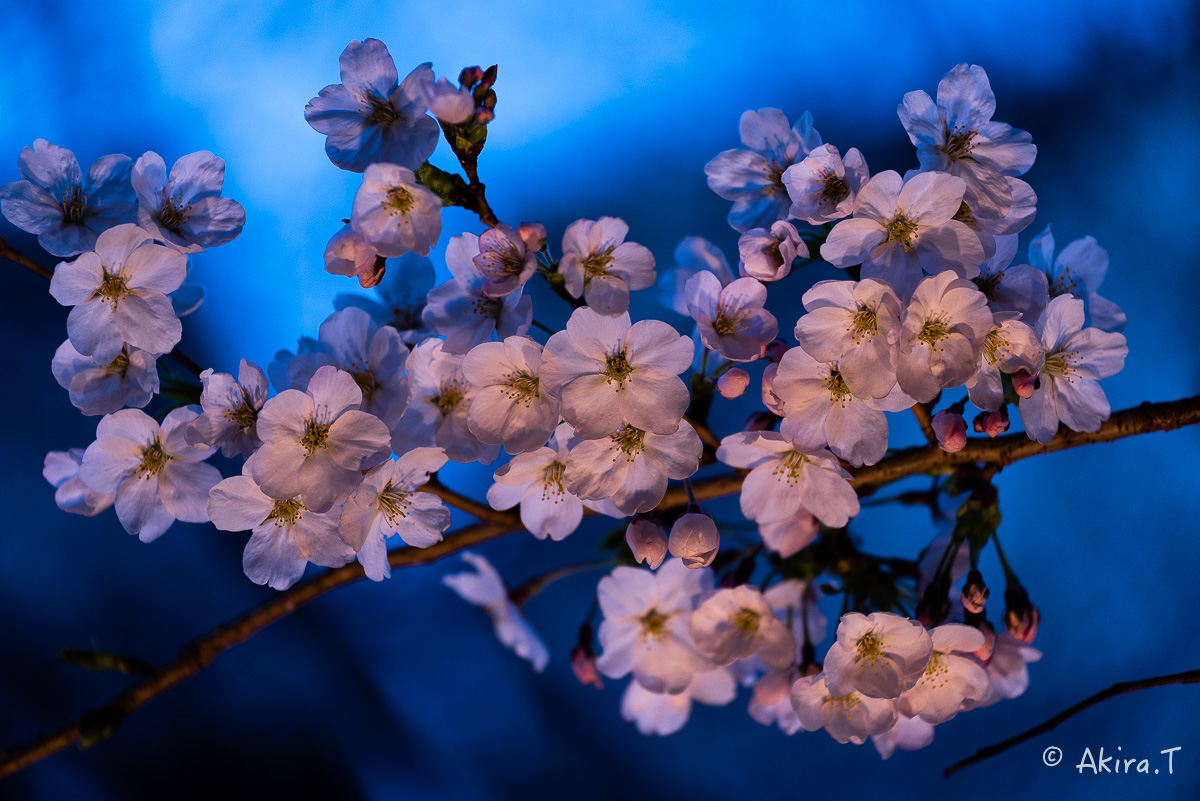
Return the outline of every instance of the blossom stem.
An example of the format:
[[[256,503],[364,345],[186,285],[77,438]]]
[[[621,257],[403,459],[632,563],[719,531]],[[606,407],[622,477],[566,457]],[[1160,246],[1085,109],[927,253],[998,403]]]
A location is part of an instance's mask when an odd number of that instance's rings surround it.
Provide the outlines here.
[[[509,591],[508,595],[510,602],[519,607],[554,582],[575,574],[592,570],[611,568],[617,564],[614,559],[607,559],[575,563],[562,566],[532,577]]]
[[[932,427],[932,418],[931,409],[933,404],[929,404],[917,403],[912,406],[911,410],[918,423],[923,434],[930,445],[937,445],[937,437]]]
[[[1121,682],[1091,696],[1050,718],[1037,726],[1001,742],[978,750],[975,754],[952,765],[944,770],[944,775],[949,776],[965,768],[983,761],[1051,730],[1075,715],[1110,698],[1149,688],[1177,684],[1189,684],[1200,683],[1200,669],[1134,681]]]
[[[8,260],[27,268],[41,276],[48,279],[52,279],[53,275],[53,271],[35,262],[14,249],[2,238],[0,238],[0,257]]]

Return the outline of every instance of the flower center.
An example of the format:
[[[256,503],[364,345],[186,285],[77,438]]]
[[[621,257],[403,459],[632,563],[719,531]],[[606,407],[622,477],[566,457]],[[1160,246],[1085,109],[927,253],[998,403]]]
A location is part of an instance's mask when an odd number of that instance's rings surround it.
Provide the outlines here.
[[[839,404],[844,408],[852,399],[851,394],[839,370],[835,367],[831,367],[827,378],[824,384],[830,393],[830,400],[831,404]]]
[[[247,397],[239,406],[229,409],[224,412],[225,419],[233,423],[240,429],[248,429],[256,424],[258,411],[249,401]]]
[[[748,315],[746,311],[721,305],[716,319],[713,323],[713,329],[720,336],[728,336],[743,330],[747,327],[745,320]]]
[[[309,420],[306,424],[305,432],[300,441],[300,445],[304,447],[308,453],[309,456],[317,450],[325,447],[328,440],[329,431],[331,424],[324,424]]]
[[[976,219],[968,203],[964,200],[961,204],[958,212],[954,215],[953,219],[969,225],[975,225]]]
[[[192,201],[182,205],[182,197],[167,198],[160,215],[160,223],[162,227],[177,233],[179,229],[189,218],[191,213]]]
[[[406,518],[411,504],[411,494],[395,487],[390,479],[380,494],[378,500],[378,507],[390,524],[394,523],[397,518]]]
[[[116,311],[119,301],[130,293],[125,280],[120,274],[111,274],[106,269],[102,271],[102,279],[100,284],[93,294],[93,298],[98,298],[108,302],[114,312]]]
[[[850,194],[850,190],[844,180],[836,175],[832,170],[827,170],[822,177],[818,203],[822,206],[835,207]]]
[[[638,619],[641,625],[641,637],[653,637],[659,639],[665,639],[667,632],[666,627],[671,616],[658,612],[656,608],[652,608]]]
[[[739,636],[751,636],[758,630],[761,616],[756,612],[750,609],[743,607],[730,616],[730,623]]]
[[[856,641],[855,663],[865,663],[870,666],[886,666],[888,661],[882,650],[882,642],[878,636],[872,631],[865,634]]]
[[[950,336],[950,330],[944,321],[936,319],[927,319],[918,335],[917,339],[924,342],[933,350],[938,342]]]
[[[498,298],[489,297],[483,294],[481,290],[476,290],[472,295],[472,311],[476,316],[495,319],[499,318],[503,305],[502,299]]]
[[[364,404],[369,403],[372,397],[374,392],[379,386],[371,370],[364,365],[361,370],[355,370],[351,372],[352,377],[362,393]]]
[[[305,509],[304,505],[295,499],[276,500],[271,511],[263,523],[274,521],[275,527],[293,526],[300,520]]]
[[[115,373],[124,378],[127,372],[129,364],[129,357],[124,349],[112,362],[103,367],[106,376],[111,375]]]
[[[520,370],[519,372],[505,374],[506,388],[503,393],[509,398],[521,404],[528,408],[534,399],[538,397],[540,384],[538,376]]]
[[[933,651],[921,680],[938,687],[944,686],[948,683],[950,675],[948,670],[942,663],[941,656],[941,652]]]
[[[65,221],[69,223],[80,224],[83,219],[88,197],[82,191],[82,186],[72,185],[62,193],[61,200]]]
[[[381,203],[391,216],[400,215],[405,219],[415,204],[414,196],[404,187],[394,187],[389,189]],[[403,218],[397,225],[403,224]]]
[[[617,353],[606,357],[606,365],[602,374],[608,378],[609,382],[616,381],[618,385],[618,391],[622,389],[625,382],[634,371],[634,366],[629,362],[626,350],[622,350]]]
[[[565,464],[557,459],[544,468],[542,477],[543,487],[542,500],[547,501],[551,495],[555,495],[553,502],[558,503],[565,494],[565,489],[563,485],[563,476],[565,472]]]
[[[135,477],[143,478],[158,475],[173,458],[164,452],[161,442],[157,438],[151,445],[142,449],[141,462],[134,472]]]
[[[362,110],[366,115],[365,123],[369,126],[382,126],[385,131],[401,117],[392,106],[388,100],[377,95],[372,92],[368,92],[364,102],[366,107]]]
[[[978,131],[957,127],[952,131],[948,131],[945,143],[942,147],[942,152],[951,159],[955,160],[969,156],[974,147],[974,139],[977,135]]]
[[[433,400],[443,417],[452,413],[465,399],[465,393],[461,382],[452,379],[442,384],[440,394]]]
[[[832,708],[833,715],[839,717],[849,719],[857,712],[857,708],[860,703],[857,693],[852,693],[841,696],[835,696],[827,695],[824,699],[824,703],[829,704]]]
[[[1077,369],[1082,361],[1077,352],[1063,351],[1046,356],[1043,369],[1044,373],[1053,376],[1060,376],[1066,379],[1069,383],[1073,381],[1073,377],[1077,374]]]
[[[636,456],[641,453],[644,448],[645,431],[625,424],[612,438],[613,448],[626,455],[627,461],[633,461]]]
[[[983,350],[988,364],[993,365],[1008,358],[1012,352],[1011,343],[1000,335],[1000,329],[996,328],[989,332],[984,339]]]
[[[885,244],[892,243],[893,247],[898,244],[908,251],[912,250],[917,236],[918,226],[916,222],[902,214],[898,214],[886,227],[886,235]]]
[[[589,278],[606,275],[608,266],[612,261],[612,253],[616,246],[611,246],[598,253],[591,254],[583,260],[583,266],[585,273],[585,277]]]
[[[793,449],[779,460],[772,472],[776,479],[785,481],[790,486],[794,486],[798,481],[802,467],[811,460],[805,455]]]

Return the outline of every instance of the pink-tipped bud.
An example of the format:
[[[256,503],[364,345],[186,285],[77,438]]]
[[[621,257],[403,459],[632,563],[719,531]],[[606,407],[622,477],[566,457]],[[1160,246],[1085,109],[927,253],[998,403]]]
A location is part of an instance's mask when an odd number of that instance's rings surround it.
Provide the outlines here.
[[[776,338],[762,347],[760,353],[760,358],[764,358],[776,365],[790,348],[782,338]]]
[[[1011,375],[1014,391],[1021,399],[1029,399],[1040,387],[1040,375],[1031,375],[1026,369],[1022,368]]]
[[[986,602],[989,597],[990,592],[978,570],[972,569],[968,574],[961,592],[961,601],[965,610],[973,614],[979,614],[983,612]]]
[[[483,78],[483,70],[478,66],[473,66],[462,69],[459,78],[459,82],[461,86],[466,87],[472,86]]]
[[[943,450],[951,453],[961,451],[967,444],[967,430],[965,421],[962,415],[947,410],[943,410],[934,415],[931,422],[931,426],[936,436],[939,447]]]
[[[994,628],[989,621],[983,620],[977,629],[984,635],[985,641],[983,646],[972,653],[985,665],[988,664],[994,652],[995,634]]]
[[[750,382],[750,374],[741,368],[731,368],[717,379],[717,390],[725,399],[732,399],[741,396],[747,388]]]
[[[681,559],[686,567],[696,569],[709,566],[713,561],[719,548],[720,538],[716,525],[709,515],[701,513],[690,513],[682,516],[676,521],[671,530],[668,545],[671,554]]]
[[[598,690],[603,689],[603,683],[596,666],[596,654],[589,648],[577,645],[571,649],[570,661],[572,669],[576,677],[581,684],[594,686]]]
[[[644,518],[634,518],[627,528],[626,535],[626,541],[637,562],[644,562],[652,569],[657,569],[662,562],[666,555],[668,546],[667,536],[662,527]]]
[[[547,232],[545,226],[539,223],[524,222],[518,227],[517,234],[526,246],[527,250],[531,252],[540,252],[544,247],[547,236]]]
[[[1032,643],[1036,636],[1040,622],[1040,612],[1030,601],[1027,593],[1023,587],[1019,584],[1010,583],[1005,592],[1006,609],[1004,618],[1007,631],[1013,637],[1027,644]]]
[[[770,412],[759,411],[753,414],[748,418],[744,427],[744,431],[767,431],[772,430],[780,418],[776,415]]]
[[[492,121],[495,117],[495,112],[487,108],[482,108],[475,114],[475,119],[478,124],[486,124]]]
[[[993,438],[1009,429],[1010,425],[1010,420],[1007,406],[1001,406],[999,410],[992,412],[982,412],[973,419],[974,432],[983,433]]]

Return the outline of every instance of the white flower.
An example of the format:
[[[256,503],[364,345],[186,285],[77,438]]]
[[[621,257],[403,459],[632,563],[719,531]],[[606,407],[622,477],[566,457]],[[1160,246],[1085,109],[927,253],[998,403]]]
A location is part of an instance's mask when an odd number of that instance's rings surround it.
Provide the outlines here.
[[[450,525],[451,515],[438,496],[431,493],[415,491],[428,481],[430,474],[440,469],[447,461],[444,451],[439,448],[415,448],[395,460],[389,459],[366,474],[358,488],[346,501],[338,525],[339,536],[355,550],[367,576],[376,582],[391,576],[386,540],[396,534],[408,545],[422,549],[442,540],[442,534]]]
[[[954,718],[966,700],[974,705],[987,698],[991,690],[987,672],[972,654],[984,646],[985,637],[978,629],[959,624],[944,624],[929,631],[933,650],[924,673],[915,685],[900,696],[897,706],[900,713],[908,717],[919,716],[928,723],[935,725]]]
[[[994,314],[995,324],[985,337],[976,373],[967,382],[970,400],[978,408],[985,411],[995,411],[1004,405],[1004,392],[1000,372],[1011,374],[1023,369],[1035,376],[1041,371],[1044,359],[1044,353],[1036,334],[1030,326],[1013,318],[1014,312]]]
[[[733,701],[736,696],[737,685],[732,674],[725,668],[695,674],[689,684],[682,692],[675,694],[651,692],[635,681],[629,683],[622,698],[621,713],[624,720],[635,723],[640,734],[666,736],[677,732],[688,721],[693,701],[712,706],[723,706]]]
[[[702,271],[690,278],[685,287],[685,295],[690,316],[697,322],[701,338],[706,346],[732,361],[751,361],[757,358],[763,347],[778,334],[778,325],[775,317],[763,308],[767,295],[766,287],[755,278],[740,278],[723,287],[717,277],[710,272]]]
[[[584,307],[574,310],[564,330],[552,335],[545,346],[540,377],[549,392],[560,397],[562,416],[574,427],[576,436],[587,440],[609,436],[625,423],[632,427],[664,435],[676,431],[690,400],[687,388],[677,376],[690,366],[694,347],[689,339],[678,334],[669,324],[655,320],[643,320],[631,326],[628,313],[613,318]]]
[[[85,177],[73,152],[38,138],[32,147],[23,147],[18,160],[18,170],[22,180],[0,186],[0,210],[15,227],[38,236],[39,245],[54,256],[67,257],[94,249],[99,234],[116,225],[137,222],[136,196],[130,182],[131,161],[128,156],[114,154],[102,157],[92,164]]]
[[[469,431],[469,410],[477,388],[466,379],[462,369],[463,357],[447,352],[444,341],[428,339],[412,350],[407,361],[409,395],[407,408],[397,424],[392,427],[392,451],[402,454],[415,447],[442,447],[452,461],[490,463],[499,455],[500,445],[483,443]]]
[[[290,362],[287,369],[290,384],[293,388],[306,387],[317,369],[326,365],[331,365],[351,374],[362,393],[361,410],[379,417],[388,427],[395,426],[407,406],[408,388],[404,373],[408,352],[398,332],[390,326],[378,324],[366,311],[358,308],[349,308],[332,313],[319,328],[318,349],[296,355]]]
[[[131,181],[139,201],[138,223],[158,240],[184,253],[194,253],[229,242],[240,234],[245,221],[245,211],[238,202],[221,196],[225,172],[225,162],[206,150],[183,156],[176,161],[168,175],[164,160],[157,153],[148,152],[138,159],[132,170]]]
[[[804,453],[798,451],[776,431],[756,432],[736,433],[723,438],[716,457],[726,465],[750,470],[742,484],[741,509],[746,518],[762,523],[789,519],[803,509],[831,527],[840,527],[859,512],[858,497],[849,482],[850,475],[839,466],[836,458],[827,449]]]
[[[583,219],[571,223],[564,232],[559,272],[565,280],[565,287],[572,297],[584,297],[589,307],[600,314],[613,316],[628,312],[630,291],[650,287],[655,281],[655,261],[650,251],[642,245],[624,241],[628,231],[627,223],[617,218],[603,217],[595,221]]]
[[[673,524],[668,542],[668,549],[672,555],[681,559],[686,567],[693,569],[705,568],[711,565],[718,551],[720,542],[719,533],[715,524],[710,516],[696,511],[682,515]]]
[[[852,215],[858,204],[858,194],[870,178],[864,156],[855,147],[848,150],[844,160],[835,146],[826,144],[812,150],[806,158],[790,167],[783,173],[782,180],[791,201],[790,216],[817,226]]]
[[[510,336],[526,334],[532,323],[532,302],[520,288],[501,298],[489,297],[483,289],[489,279],[478,269],[473,260],[479,253],[479,238],[473,234],[465,233],[451,239],[447,247],[446,262],[454,278],[434,288],[428,294],[428,301],[421,315],[424,324],[446,338],[445,348],[448,353],[464,354],[476,345],[489,340],[494,331],[501,340]]]
[[[1090,236],[1071,242],[1054,258],[1054,236],[1048,227],[1030,243],[1029,262],[1047,275],[1049,296],[1053,298],[1067,293],[1085,302],[1085,325],[1109,332],[1124,330],[1126,315],[1117,304],[1099,295],[1098,289],[1106,274],[1109,263],[1108,253]]]
[[[998,220],[983,216],[977,216],[971,212],[969,204],[966,200],[954,218],[965,224],[974,231],[979,240],[985,255],[990,259],[995,255],[1003,239],[1009,236],[1014,236],[1029,225],[1036,214],[1037,197],[1029,183],[1007,176],[1005,181],[1008,185],[1012,198],[1012,203],[1007,214]]]
[[[823,728],[839,743],[852,742],[857,745],[864,744],[869,736],[885,733],[894,726],[897,714],[895,700],[868,697],[852,690],[836,696],[826,685],[826,676],[822,674],[798,678],[791,688],[791,703],[804,730],[813,731]]]
[[[933,647],[930,635],[918,622],[890,613],[878,612],[868,615],[852,612],[843,615],[838,627],[836,640],[827,653],[824,664],[826,681],[831,694],[839,696],[855,692],[871,698],[895,699],[918,682],[928,666]]]
[[[99,364],[108,364],[116,358],[126,343],[154,354],[167,353],[180,341],[182,327],[166,294],[180,287],[186,275],[186,257],[171,249],[152,243],[147,232],[135,225],[122,225],[104,231],[95,242],[95,252],[85,253],[72,262],[61,263],[54,272],[49,291],[61,305],[73,307],[68,317],[67,330],[71,343],[79,353],[90,356]]]
[[[261,443],[257,433],[258,414],[266,400],[268,392],[267,379],[261,368],[244,359],[240,362],[237,380],[230,374],[216,373],[210,368],[201,373],[203,388],[200,401],[204,412],[185,429],[185,440],[200,451],[219,446],[226,457],[238,455],[249,456]]]
[[[543,446],[559,423],[559,402],[543,387],[539,377],[542,361],[543,347],[531,338],[523,336],[511,336],[500,342],[488,342],[475,346],[462,360],[463,375],[476,389],[468,414],[468,428],[484,443],[503,444],[510,454],[527,452]]]
[[[437,123],[425,114],[427,103],[420,89],[421,85],[434,79],[430,63],[419,64],[398,86],[398,76],[393,60],[383,42],[369,38],[363,41],[351,41],[340,56],[341,84],[327,86],[305,107],[305,118],[316,131],[327,135],[325,149],[332,162],[343,169],[359,173],[375,162],[390,162],[415,169],[431,155],[437,142],[439,131]]]
[[[1045,444],[1054,438],[1060,420],[1073,431],[1090,432],[1097,431],[1110,414],[1110,405],[1098,381],[1121,371],[1128,349],[1123,334],[1105,332],[1097,328],[1084,328],[1085,319],[1084,302],[1070,295],[1060,295],[1051,301],[1038,321],[1036,330],[1045,354],[1038,387],[1031,397],[1021,399],[1019,406],[1022,422],[1029,437]]]
[[[196,523],[209,521],[206,504],[209,490],[222,478],[216,468],[201,462],[211,454],[193,448],[184,441],[184,429],[198,414],[194,407],[182,407],[173,410],[165,417],[161,426],[141,410],[127,409],[103,417],[97,428],[97,438],[84,453],[79,475],[90,489],[100,493],[116,493],[115,505],[118,518],[128,533],[136,535],[144,542],[151,542],[165,532],[176,519]]]
[[[549,446],[518,455],[495,472],[496,483],[487,491],[487,502],[495,509],[509,509],[519,503],[522,523],[537,539],[562,540],[574,531],[582,520],[583,503],[564,487],[564,476],[569,448],[579,440],[573,440],[569,424],[560,424]]]
[[[1015,312],[1021,314],[1021,319],[1027,322],[1035,321],[1048,302],[1048,279],[1044,272],[1028,264],[1011,265],[1017,249],[1018,236],[996,237],[996,252],[980,267],[980,275],[973,280],[988,299],[988,304],[994,313]]]
[[[471,88],[462,86],[456,87],[444,77],[434,81],[431,74],[418,84],[419,91],[429,110],[440,120],[456,126],[468,122],[475,113],[475,101]]]
[[[987,305],[987,299],[972,282],[958,277],[950,270],[924,279],[916,289],[902,319],[897,368],[897,380],[901,389],[919,402],[930,402],[943,389],[962,385],[975,374],[985,337],[993,326],[993,316]]]
[[[1037,152],[1029,134],[992,120],[996,102],[985,71],[980,66],[959,64],[946,74],[939,84],[936,105],[925,91],[907,93],[897,110],[901,121],[917,149],[922,170],[947,172],[966,180],[966,199],[973,215],[995,219],[1004,218],[1012,204],[1012,191],[1003,177],[1021,175],[1032,166]]]
[[[563,482],[567,490],[583,500],[611,500],[620,511],[628,515],[649,511],[661,502],[665,494],[669,478],[679,480],[690,477],[698,468],[703,444],[690,424],[683,422],[673,434],[658,434],[625,425],[608,438],[584,441],[573,447],[568,456]]]
[[[726,258],[720,249],[702,237],[691,236],[681,239],[674,252],[675,266],[663,273],[657,281],[660,303],[683,316],[690,316],[684,292],[687,283],[697,272],[708,271],[717,276],[723,286],[727,285],[734,279]]]
[[[792,224],[784,221],[777,221],[768,228],[756,228],[743,233],[739,238],[738,245],[740,260],[739,270],[741,275],[764,281],[780,280],[788,275],[796,258],[810,258],[808,247]]]
[[[443,576],[443,583],[468,602],[483,607],[491,619],[495,633],[502,644],[511,649],[520,657],[530,662],[536,672],[542,672],[549,660],[549,654],[544,643],[525,618],[520,609],[509,600],[507,591],[498,573],[485,557],[465,550],[461,556],[478,571],[474,573],[467,572]]]
[[[907,750],[919,750],[932,743],[934,735],[934,726],[919,717],[907,717],[900,713],[897,718],[894,726],[886,732],[871,737],[872,742],[882,759],[886,760],[893,754],[896,748]]]
[[[650,692],[677,694],[686,690],[696,674],[712,670],[714,666],[695,650],[688,623],[697,596],[712,588],[713,578],[710,570],[689,570],[679,560],[669,559],[656,571],[619,566],[600,581],[597,588],[598,600],[604,619],[598,631],[598,640],[603,650],[597,661],[597,668],[606,677],[618,679],[632,672],[635,681]]]
[[[640,563],[644,562],[652,571],[660,566],[668,551],[668,536],[661,526],[645,518],[637,517],[630,522],[626,531],[626,542],[636,561]]]
[[[862,263],[861,277],[887,280],[901,297],[908,297],[921,279],[922,271],[933,274],[949,269],[966,278],[977,276],[985,255],[978,239],[970,228],[953,218],[960,208],[965,184],[961,179],[942,173],[920,173],[905,181],[893,170],[875,175],[861,191],[854,218],[837,223],[821,248],[821,258],[839,269]]]
[[[725,150],[705,165],[708,186],[722,198],[735,201],[727,219],[731,227],[742,232],[758,227],[768,227],[777,220],[785,218],[791,203],[781,177],[790,166],[808,156],[811,151],[821,145],[820,135],[812,126],[812,116],[807,111],[792,128],[785,114],[780,109],[766,108],[742,113],[739,126],[740,137],[745,149]]]
[[[88,517],[94,516],[113,505],[116,496],[113,492],[101,493],[91,489],[79,475],[80,468],[84,454],[84,448],[73,448],[67,451],[49,451],[44,459],[43,476],[56,489],[55,496],[56,505],[64,511]]]
[[[91,357],[80,354],[67,339],[57,349],[52,361],[52,371],[60,386],[68,390],[71,402],[85,415],[104,415],[126,407],[143,408],[160,388],[155,356],[142,350],[125,345],[111,363],[99,364]]]
[[[820,281],[806,292],[802,299],[807,312],[797,322],[794,333],[802,348],[820,362],[838,362],[844,381],[852,394],[861,398],[884,398],[895,388],[895,367],[900,329],[901,302],[889,284],[871,279],[859,281]]]
[[[286,389],[266,402],[258,415],[257,432],[263,443],[248,462],[250,474],[265,494],[280,501],[298,497],[312,511],[323,512],[344,500],[356,489],[362,478],[361,472],[382,461],[390,451],[387,426],[375,416],[360,410],[362,393],[351,375],[332,366],[324,366],[317,370],[305,391]]]
[[[337,310],[355,307],[365,309],[379,325],[387,325],[397,330],[403,342],[410,346],[415,345],[434,334],[422,321],[422,313],[435,280],[435,272],[430,260],[415,253],[408,253],[394,261],[375,286],[379,300],[355,294],[343,293],[335,296],[334,305]]]
[[[400,256],[411,251],[426,257],[440,236],[442,225],[441,216],[442,200],[430,190],[418,184],[411,169],[391,163],[376,163],[368,166],[363,175],[363,182],[355,197],[352,209],[351,222],[353,230],[381,255],[388,257]]]
[[[247,577],[256,584],[267,585],[276,590],[285,590],[301,578],[308,562],[327,567],[340,567],[354,559],[354,550],[338,536],[339,509],[335,508],[320,513],[312,511],[296,496],[280,499],[268,497],[251,476],[249,461],[240,475],[226,479],[213,487],[207,502],[213,525],[222,531],[252,531],[243,553],[243,568]]]
[[[726,666],[737,660],[756,656],[769,667],[779,669],[790,667],[796,660],[797,646],[795,640],[785,624],[776,617],[760,591],[748,584],[735,587],[720,589],[703,601],[693,613],[689,625],[696,649],[718,666]]]
[[[473,258],[474,265],[487,279],[483,286],[483,293],[492,297],[501,297],[511,293],[526,283],[538,267],[537,254],[545,246],[546,232],[545,227],[537,223],[523,223],[516,232],[508,224],[501,223],[480,234],[478,241],[480,253]]]

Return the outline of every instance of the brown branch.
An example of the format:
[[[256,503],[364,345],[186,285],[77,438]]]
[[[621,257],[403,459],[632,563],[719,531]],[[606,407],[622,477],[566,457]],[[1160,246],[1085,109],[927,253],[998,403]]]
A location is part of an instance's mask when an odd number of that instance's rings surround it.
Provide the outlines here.
[[[488,504],[463,495],[449,488],[435,475],[431,477],[428,483],[418,489],[436,495],[445,503],[470,514],[481,521],[488,521],[500,523],[506,523],[514,520],[512,511],[499,511],[494,509]]]
[[[1066,720],[1087,709],[1111,698],[1141,690],[1167,685],[1200,683],[1200,669],[1180,673],[1134,681],[1118,683],[1084,700],[1048,719],[1041,724],[1002,742],[982,748],[969,758],[964,759],[945,769],[943,774],[947,777],[965,768],[1008,750],[1041,734],[1051,731]]]
[[[932,427],[932,419],[931,410],[932,404],[927,405],[920,403],[912,405],[911,410],[927,442],[931,445],[937,445],[937,437]]]
[[[361,565],[352,564],[328,571],[276,595],[266,602],[183,648],[177,660],[164,666],[112,699],[53,732],[39,736],[28,743],[5,751],[0,766],[0,779],[75,744],[87,747],[107,737],[122,720],[151,700],[207,668],[217,656],[325,593],[364,577]],[[406,547],[389,552],[389,564],[394,568],[427,564],[481,543],[521,529],[521,523],[511,514],[507,524],[488,522],[476,524],[449,535],[442,541],[424,549]]]
[[[202,671],[220,654],[324,593],[364,577],[360,566],[352,564],[319,575],[296,586],[187,646],[176,661],[162,667],[113,699],[61,728],[7,752],[0,763],[0,779],[71,745],[89,745],[107,736],[123,719],[150,700]],[[1030,456],[1200,423],[1200,396],[1173,402],[1144,404],[1115,414],[1095,433],[1060,432],[1051,443],[1041,444],[1028,439],[1024,434],[1013,434],[991,440],[973,439],[964,450],[950,455],[933,446],[906,449],[889,456],[876,465],[857,470],[853,482],[860,496],[869,494],[885,484],[909,476],[948,469],[959,464],[981,462],[1002,467]],[[389,553],[389,563],[395,568],[429,563],[475,545],[524,528],[514,512],[500,513],[487,507],[488,519],[447,536],[445,540],[425,549],[403,548]],[[739,471],[691,483],[697,500],[707,500],[739,492],[745,472]],[[669,488],[659,508],[677,507],[687,503],[686,487],[678,483]],[[449,490],[425,488],[454,498],[464,498]],[[473,502],[475,510],[484,514],[483,505]]]
[[[2,238],[0,238],[0,258],[6,259],[29,269],[47,279],[52,279],[53,275],[53,270],[46,268],[30,259],[14,249]]]

